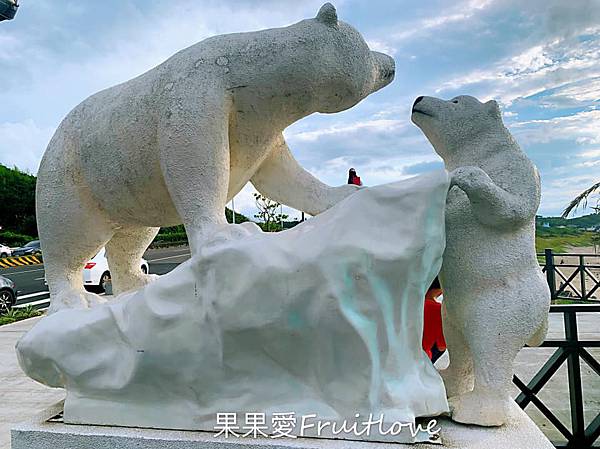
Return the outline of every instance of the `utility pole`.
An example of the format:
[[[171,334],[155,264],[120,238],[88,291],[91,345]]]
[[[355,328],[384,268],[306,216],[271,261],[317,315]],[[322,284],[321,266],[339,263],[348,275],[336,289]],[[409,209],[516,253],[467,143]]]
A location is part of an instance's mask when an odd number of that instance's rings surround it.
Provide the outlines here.
[[[283,219],[283,204],[281,204],[280,207],[280,222],[282,232],[284,230]]]

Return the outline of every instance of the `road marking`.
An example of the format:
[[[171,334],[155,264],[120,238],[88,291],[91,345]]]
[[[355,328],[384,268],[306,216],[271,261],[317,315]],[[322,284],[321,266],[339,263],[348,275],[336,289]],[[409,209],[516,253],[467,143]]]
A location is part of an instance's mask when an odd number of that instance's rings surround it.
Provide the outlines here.
[[[46,278],[44,277],[41,277],[33,279],[37,281],[39,280],[43,280]]]
[[[11,257],[0,259],[0,268],[8,268],[12,267],[28,265],[37,264],[43,263],[35,256],[11,256]]]
[[[147,260],[149,263],[152,262],[170,259],[181,257],[188,256],[191,254],[189,253],[185,253],[183,254],[170,256],[154,259],[149,259]]]
[[[24,308],[29,306],[33,306],[50,302],[50,298],[45,298],[47,299],[44,299],[32,302],[29,302],[25,304],[21,304],[13,306],[13,308]]]
[[[14,275],[22,274],[40,271],[44,271],[44,268],[39,268],[41,269],[35,269],[23,271],[18,271],[6,273],[3,273],[3,276],[7,276],[8,277]]]
[[[49,291],[42,291],[44,292],[39,292],[23,295],[17,297],[17,300],[25,299],[33,297],[40,296],[45,294],[49,294]]]

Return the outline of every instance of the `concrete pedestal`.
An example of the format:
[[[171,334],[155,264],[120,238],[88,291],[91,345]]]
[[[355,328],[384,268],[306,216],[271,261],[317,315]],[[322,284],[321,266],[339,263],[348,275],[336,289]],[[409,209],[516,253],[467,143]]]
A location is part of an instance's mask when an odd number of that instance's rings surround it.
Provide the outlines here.
[[[61,411],[61,404],[57,404],[31,420],[23,423],[12,429],[12,449],[305,449],[441,449],[446,448],[461,449],[554,449],[554,447],[525,413],[514,404],[509,424],[499,428],[486,428],[462,425],[443,419],[439,420],[442,430],[443,445],[417,444],[396,444],[310,438],[284,439],[248,438],[215,438],[211,432],[197,432],[101,426],[68,425],[47,420]]]

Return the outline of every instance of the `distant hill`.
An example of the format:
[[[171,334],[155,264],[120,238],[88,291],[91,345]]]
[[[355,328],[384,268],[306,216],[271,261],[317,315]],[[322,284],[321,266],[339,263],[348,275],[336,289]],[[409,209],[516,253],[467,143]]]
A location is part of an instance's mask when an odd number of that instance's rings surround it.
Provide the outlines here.
[[[536,226],[548,229],[560,226],[564,226],[572,228],[577,228],[583,230],[590,228],[600,227],[600,214],[590,214],[574,218],[548,217],[536,216]]]
[[[235,221],[237,224],[245,222],[251,221],[249,218],[239,212],[235,211]],[[230,223],[234,222],[233,221],[233,215],[232,210],[226,207],[225,212],[227,221]]]
[[[600,214],[592,214],[579,217],[566,219],[559,217],[536,217],[536,247],[539,253],[545,249],[550,248],[557,252],[563,252],[575,247],[587,247],[598,245],[598,237],[600,234]]]

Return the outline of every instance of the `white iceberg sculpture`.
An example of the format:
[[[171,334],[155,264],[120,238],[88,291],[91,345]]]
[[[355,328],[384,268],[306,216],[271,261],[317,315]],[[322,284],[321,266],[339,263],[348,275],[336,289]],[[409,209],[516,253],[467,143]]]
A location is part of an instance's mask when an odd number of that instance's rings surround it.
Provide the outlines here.
[[[62,310],[41,320],[17,345],[20,364],[29,376],[49,386],[66,388],[64,422],[164,428],[214,430],[216,413],[293,412],[298,416],[316,414],[319,419],[336,421],[383,414],[385,422],[413,423],[416,417],[435,416],[449,411],[442,380],[421,348],[424,293],[440,269],[444,247],[444,209],[449,180],[444,170],[389,184],[362,189],[324,213],[283,233],[263,233],[255,229],[244,239],[213,238],[200,254],[140,290],[119,296],[113,302],[88,309]],[[407,441],[406,434],[395,440]]]

